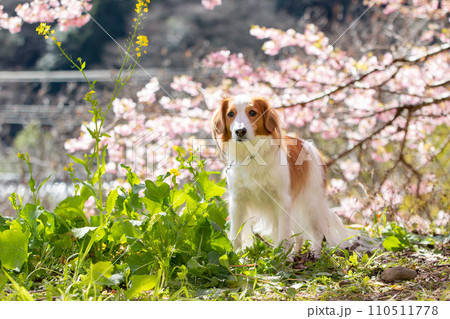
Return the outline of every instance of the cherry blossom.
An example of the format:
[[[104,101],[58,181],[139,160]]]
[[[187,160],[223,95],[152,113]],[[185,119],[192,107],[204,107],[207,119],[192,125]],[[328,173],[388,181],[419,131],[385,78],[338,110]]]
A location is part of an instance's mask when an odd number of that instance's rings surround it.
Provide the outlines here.
[[[138,102],[143,103],[149,104],[150,105],[156,101],[156,97],[155,94],[158,90],[159,92],[160,86],[158,80],[155,76],[143,89],[138,92],[137,91]]]
[[[218,6],[222,4],[222,0],[202,0],[201,2],[204,7],[209,10],[213,10],[216,6]]]
[[[6,29],[12,33],[16,33],[20,31],[23,23],[31,23],[29,24],[45,22],[48,23],[56,22],[61,30],[65,31],[72,27],[80,27],[84,25],[90,20],[90,16],[88,13],[92,7],[91,0],[34,0],[19,4],[15,9],[16,16],[9,17],[6,13],[3,12],[4,7],[0,5],[0,28]]]

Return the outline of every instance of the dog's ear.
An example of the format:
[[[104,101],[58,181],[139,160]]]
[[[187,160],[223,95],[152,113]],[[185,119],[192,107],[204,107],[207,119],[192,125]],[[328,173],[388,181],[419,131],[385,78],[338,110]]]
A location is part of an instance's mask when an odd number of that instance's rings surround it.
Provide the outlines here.
[[[225,114],[228,107],[229,102],[229,98],[223,98],[221,105],[216,111],[213,116],[211,124],[212,134],[215,139],[222,137],[226,132],[227,130],[225,122]]]
[[[278,114],[274,108],[270,107],[269,103],[264,98],[258,98],[253,101],[254,105],[262,111],[263,116],[264,126],[267,132],[271,134],[273,138],[277,139],[281,138],[281,129]]]

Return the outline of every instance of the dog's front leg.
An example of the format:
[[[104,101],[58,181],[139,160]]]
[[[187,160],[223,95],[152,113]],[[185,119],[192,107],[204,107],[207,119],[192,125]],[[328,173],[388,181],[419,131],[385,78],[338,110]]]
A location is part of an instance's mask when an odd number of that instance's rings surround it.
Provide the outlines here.
[[[230,216],[231,226],[230,240],[233,241],[233,245],[235,249],[243,247],[243,245],[250,239],[248,238],[251,234],[251,229],[250,225],[245,224],[248,215],[247,212],[247,206],[243,200],[238,198],[232,197],[229,204],[229,212]]]

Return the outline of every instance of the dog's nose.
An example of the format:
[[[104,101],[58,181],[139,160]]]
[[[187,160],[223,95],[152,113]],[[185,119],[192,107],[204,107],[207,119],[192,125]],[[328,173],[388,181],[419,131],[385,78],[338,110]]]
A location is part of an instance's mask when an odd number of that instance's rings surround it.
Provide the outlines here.
[[[235,132],[238,137],[242,137],[245,136],[246,132],[247,132],[246,128],[242,128],[240,129],[236,129]]]

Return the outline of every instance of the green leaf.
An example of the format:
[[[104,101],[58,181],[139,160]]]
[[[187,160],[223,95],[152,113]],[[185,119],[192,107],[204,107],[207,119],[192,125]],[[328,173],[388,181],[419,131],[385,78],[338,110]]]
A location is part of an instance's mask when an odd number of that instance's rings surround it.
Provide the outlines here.
[[[80,196],[75,196],[71,197],[68,197],[59,203],[55,210],[55,214],[66,217],[68,220],[77,219],[87,220],[83,210],[85,202],[85,199]]]
[[[221,236],[215,236],[212,238],[210,243],[212,248],[213,249],[219,252],[223,252],[221,253],[232,251],[232,247],[231,243],[228,238],[227,238],[221,234],[219,235]]]
[[[111,235],[116,242],[118,240],[124,235],[129,238],[139,238],[141,237],[141,233],[139,229],[134,226],[133,226],[131,222],[127,220],[123,221],[119,221],[114,223],[110,229]]]
[[[223,255],[219,258],[219,260],[220,264],[225,267],[225,268],[230,269],[229,260],[227,255],[225,254]]]
[[[5,230],[8,229],[9,229],[9,227],[7,223],[7,221],[8,219],[0,215],[0,232]]]
[[[81,275],[81,281],[87,284],[92,283],[90,284],[103,285],[110,285],[111,283],[109,279],[111,278],[114,269],[113,264],[109,261],[102,261],[104,262],[99,262],[95,264],[91,264],[90,268],[86,275]]]
[[[204,266],[199,263],[196,259],[192,258],[187,262],[187,264],[186,265],[190,272],[194,273],[196,275],[201,276],[206,270],[207,272],[207,267]]]
[[[31,191],[34,192],[36,191],[35,187],[36,183],[34,179],[32,178],[31,177],[28,184]]]
[[[45,183],[49,180],[52,175],[51,173],[38,187],[37,189],[38,193],[39,191]]]
[[[147,180],[145,182],[146,189],[144,193],[146,197],[155,202],[159,203],[163,203],[164,199],[168,198],[170,195],[170,187],[167,183],[163,182],[160,186],[157,186],[153,181]]]
[[[7,269],[19,271],[23,264],[27,260],[28,254],[28,245],[29,233],[23,231],[21,226],[18,222],[14,221],[11,226],[11,228],[0,233],[0,260],[3,267]]]
[[[171,191],[171,200],[172,208],[175,210],[186,202],[186,199],[187,195],[185,190],[183,189],[175,189]]]
[[[107,213],[110,214],[114,208],[118,195],[117,189],[115,189],[110,192],[106,202],[106,208],[105,208]]]
[[[130,167],[123,164],[120,165],[120,166],[127,170],[127,180],[132,187],[135,185],[140,183],[140,180],[137,175],[133,172],[132,172]]]
[[[97,229],[97,227],[84,227],[80,228],[72,228],[71,231],[75,238],[80,239],[84,237],[88,232],[93,231]]]
[[[131,287],[129,290],[125,291],[125,295],[127,299],[129,299],[140,294],[141,292],[146,291],[153,289],[156,285],[157,281],[157,276],[155,275],[135,275],[130,278],[131,283]]]
[[[161,204],[153,201],[145,197],[141,197],[143,198],[139,198],[139,201],[145,205],[145,207],[151,215],[160,213],[161,212],[162,212],[161,208]]]
[[[393,236],[388,236],[390,237],[385,238],[383,242],[383,246],[386,250],[391,251],[401,250],[405,247],[403,245],[397,237]]]
[[[87,125],[83,126],[85,127],[89,134],[90,134],[91,138],[95,140],[96,138],[94,131],[90,129]]]
[[[41,207],[37,207],[36,205],[28,203],[29,204],[26,204],[24,208],[20,211],[19,216],[25,220],[26,222],[34,232],[36,232],[37,224],[37,220],[39,217],[44,211]]]
[[[84,206],[87,196],[76,195],[76,196],[68,197],[59,203],[57,207],[54,210],[54,214],[57,221],[59,225],[56,225],[55,233],[63,233],[67,232],[72,228],[80,228],[88,225],[88,221],[83,210]]]
[[[78,158],[72,155],[67,153],[66,155],[70,157],[75,163],[80,164],[85,167],[87,166],[85,165],[87,165],[85,160]]]
[[[367,253],[365,254],[361,257],[361,264],[363,264],[367,263],[367,262],[369,259],[369,257]]]
[[[208,214],[210,219],[215,223],[222,229],[225,228],[226,220],[228,216],[228,212],[227,207],[225,202],[221,201],[213,201],[208,204],[207,211]]]
[[[85,181],[82,182],[83,186],[81,190],[80,196],[86,201],[90,196],[94,196],[92,197],[96,198],[96,192],[93,186],[89,183]]]
[[[208,177],[209,177],[208,173],[206,171],[202,171],[198,176],[198,177],[197,181],[200,186],[202,189],[206,200],[210,200],[213,197],[218,196],[222,196],[225,192],[225,188],[218,186],[214,181],[210,181]]]

